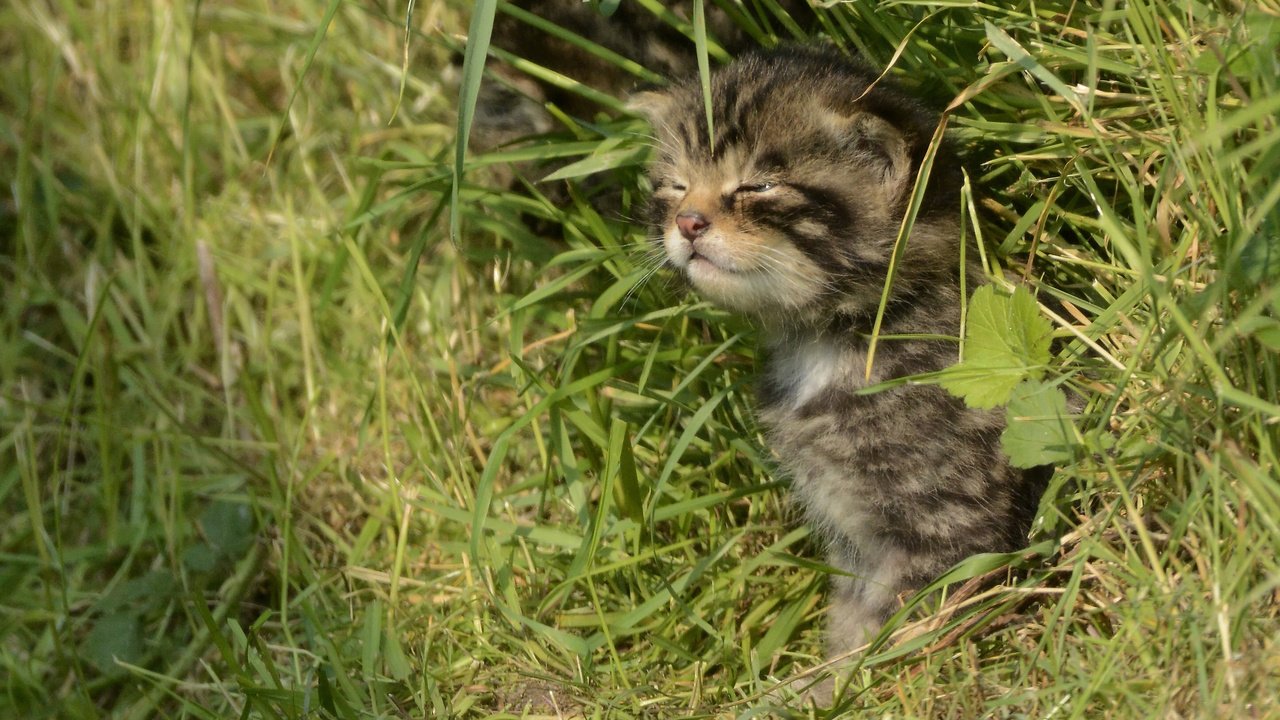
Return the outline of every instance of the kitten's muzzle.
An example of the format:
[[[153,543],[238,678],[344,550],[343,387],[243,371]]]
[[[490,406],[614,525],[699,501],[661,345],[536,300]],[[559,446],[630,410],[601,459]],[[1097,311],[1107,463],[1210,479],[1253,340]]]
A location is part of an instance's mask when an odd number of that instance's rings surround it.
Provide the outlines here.
[[[687,211],[681,213],[676,216],[676,224],[681,234],[686,240],[693,241],[703,235],[712,223],[702,214],[695,211]]]

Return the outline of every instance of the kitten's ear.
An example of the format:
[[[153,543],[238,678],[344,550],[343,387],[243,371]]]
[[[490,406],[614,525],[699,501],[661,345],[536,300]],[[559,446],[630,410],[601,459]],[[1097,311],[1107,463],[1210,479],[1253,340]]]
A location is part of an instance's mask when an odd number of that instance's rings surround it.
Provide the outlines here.
[[[911,161],[911,149],[907,138],[898,127],[878,115],[866,112],[857,112],[848,116],[838,116],[833,118],[838,133],[849,147],[880,168],[887,184],[894,187],[910,179]]]
[[[644,118],[649,121],[651,125],[658,126],[662,124],[665,118],[670,116],[674,100],[668,92],[660,90],[651,90],[633,94],[628,100],[625,106],[627,110]]]

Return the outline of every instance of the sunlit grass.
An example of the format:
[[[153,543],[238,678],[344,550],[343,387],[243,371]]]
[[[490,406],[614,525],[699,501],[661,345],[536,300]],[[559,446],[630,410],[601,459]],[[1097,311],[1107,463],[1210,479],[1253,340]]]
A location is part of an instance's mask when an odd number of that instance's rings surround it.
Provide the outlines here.
[[[9,512],[0,517],[0,708],[13,717],[254,717],[725,716],[779,713],[777,685],[819,665],[825,575],[752,419],[753,328],[685,294],[647,259],[640,217],[643,124],[629,117],[576,118],[563,134],[472,160],[458,187],[458,243],[448,238],[457,90],[441,74],[471,10],[418,2],[406,37],[404,8],[307,3],[182,7],[139,0],[77,7],[23,3],[0,9],[0,178],[0,498]],[[1280,411],[1280,200],[1274,7],[1229,14],[1193,3],[1096,11],[1066,2],[971,10],[947,3],[841,4],[819,18],[838,41],[893,71],[938,106],[973,88],[948,125],[971,158],[975,194],[961,211],[999,277],[1031,286],[1058,329],[1052,370],[1082,397],[1076,459],[1058,471],[1026,554],[968,561],[893,622],[853,675],[839,711],[891,717],[1268,717],[1276,714],[1280,517],[1277,452]],[[485,165],[561,157],[597,174],[552,195],[549,183],[491,187]]]

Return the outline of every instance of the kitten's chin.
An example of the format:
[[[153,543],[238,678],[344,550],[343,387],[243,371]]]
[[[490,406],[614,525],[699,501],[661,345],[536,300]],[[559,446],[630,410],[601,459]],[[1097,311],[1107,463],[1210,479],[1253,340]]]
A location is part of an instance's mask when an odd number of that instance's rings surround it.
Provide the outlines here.
[[[742,274],[740,271],[729,269],[702,255],[695,254],[686,261],[685,272],[696,285],[703,283],[713,283],[727,279],[739,279]]]
[[[696,245],[670,232],[663,240],[669,264],[683,273],[700,296],[722,308],[743,314],[762,316],[791,312],[812,299],[820,286],[806,279],[817,275],[816,267],[808,275],[798,270],[779,271],[778,266],[804,268],[807,260],[800,256],[786,266],[782,263],[793,259],[775,250],[768,256],[763,249],[753,253],[754,244],[745,242],[726,242],[724,237],[714,234],[699,239]]]
[[[745,314],[760,314],[777,304],[760,272],[729,270],[702,256],[695,256],[689,259],[684,269],[686,276],[700,295],[719,307]]]

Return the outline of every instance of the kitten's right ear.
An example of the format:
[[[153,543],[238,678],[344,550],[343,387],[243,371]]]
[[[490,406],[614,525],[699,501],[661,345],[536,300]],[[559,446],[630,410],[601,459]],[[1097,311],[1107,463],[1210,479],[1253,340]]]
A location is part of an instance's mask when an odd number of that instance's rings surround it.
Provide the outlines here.
[[[633,94],[628,100],[625,107],[630,112],[645,118],[652,125],[657,126],[663,124],[663,119],[670,116],[674,101],[669,92],[660,90],[650,90]]]

